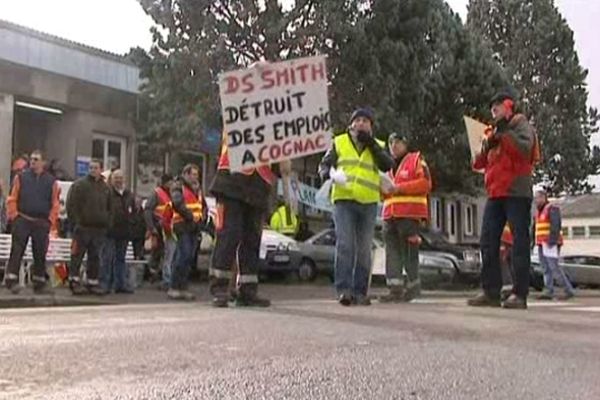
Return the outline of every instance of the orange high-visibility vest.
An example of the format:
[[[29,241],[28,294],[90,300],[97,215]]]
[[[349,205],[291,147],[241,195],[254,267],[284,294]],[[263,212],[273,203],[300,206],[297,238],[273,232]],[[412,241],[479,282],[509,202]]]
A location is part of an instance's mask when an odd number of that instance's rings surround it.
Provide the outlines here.
[[[203,213],[202,203],[200,199],[202,198],[202,194],[200,193],[197,195],[190,189],[185,185],[183,185],[183,197],[186,208],[192,213],[194,222],[197,223],[201,221]],[[173,225],[184,221],[184,218],[174,209],[172,221]]]
[[[383,219],[398,218],[429,219],[429,212],[427,195],[384,195]],[[399,184],[416,179],[416,174],[420,159],[420,152],[413,152],[406,155],[399,166],[396,172],[392,170],[387,173],[395,184]]]
[[[256,171],[267,184],[273,185],[276,180],[276,177],[271,170],[270,166],[260,166],[256,168],[249,168],[243,169],[240,173],[247,175],[252,175]],[[221,149],[221,152],[218,164],[218,170],[230,170],[230,165],[228,153],[228,149],[227,140],[226,136],[224,136]]]
[[[536,216],[536,222],[535,235],[536,245],[541,245],[548,242],[550,234],[550,223],[549,212],[552,206],[552,205],[548,203],[544,207],[540,213],[539,209]],[[559,232],[558,245],[563,245],[563,237],[562,232]]]
[[[161,187],[157,187],[155,190],[158,200],[158,204],[154,210],[154,214],[158,219],[164,229],[170,229],[172,221],[173,215],[173,211],[172,204],[169,193]]]

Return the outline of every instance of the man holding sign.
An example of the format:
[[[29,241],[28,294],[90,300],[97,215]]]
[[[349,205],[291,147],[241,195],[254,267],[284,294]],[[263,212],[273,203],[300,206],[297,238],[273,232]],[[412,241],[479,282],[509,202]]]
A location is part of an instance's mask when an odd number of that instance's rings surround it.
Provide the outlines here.
[[[334,208],[334,217],[337,240],[335,254],[335,285],[338,296],[339,303],[345,306],[353,304],[370,305],[370,301],[367,295],[371,265],[372,244],[377,214],[377,206],[380,199],[380,177],[378,170],[385,172],[393,167],[393,161],[384,149],[384,145],[373,136],[374,115],[370,109],[359,108],[352,114],[349,131],[336,136],[332,148],[328,150],[321,162],[319,172],[323,181],[330,178],[333,182],[331,197]]]
[[[491,112],[495,122],[494,127],[490,129],[473,164],[473,169],[485,171],[485,184],[488,196],[484,211],[481,236],[482,268],[482,283],[483,293],[468,301],[469,306],[484,306],[499,307],[502,284],[500,264],[500,243],[503,230],[508,220],[514,237],[512,256],[515,278],[512,293],[502,304],[503,308],[526,309],[529,286],[530,254],[530,235],[529,228],[531,219],[532,187],[532,178],[533,168],[539,157],[536,134],[524,115],[515,112],[515,101],[511,94],[503,91],[494,96],[490,103]]]
[[[247,69],[225,73],[220,78],[220,94],[223,111],[224,133],[217,173],[210,192],[217,198],[216,244],[213,252],[210,273],[210,289],[215,307],[227,307],[229,299],[229,281],[233,279],[232,266],[237,258],[239,267],[237,279],[238,292],[235,297],[236,305],[266,307],[270,305],[270,301],[257,296],[259,252],[263,224],[266,214],[271,189],[277,178],[270,168],[270,164],[278,164],[282,175],[290,174],[292,159],[324,151],[330,144],[330,121],[327,91],[327,79],[325,58],[319,56],[274,63],[262,63]]]

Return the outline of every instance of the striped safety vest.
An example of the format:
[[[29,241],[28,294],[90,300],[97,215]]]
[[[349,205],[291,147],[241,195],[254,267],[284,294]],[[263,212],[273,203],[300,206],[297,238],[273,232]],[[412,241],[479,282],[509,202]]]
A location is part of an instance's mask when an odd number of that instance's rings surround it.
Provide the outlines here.
[[[419,195],[406,195],[401,194],[397,195],[384,195],[383,220],[394,218],[406,218],[422,220],[422,219],[429,220],[429,211],[427,194]],[[396,185],[416,179],[417,168],[421,160],[419,151],[406,154],[396,172],[392,170],[387,173]]]
[[[183,185],[183,196],[185,205],[188,210],[192,213],[193,217],[193,222],[197,223],[202,220],[203,210],[202,204],[201,200],[202,196],[201,192],[197,195],[190,189],[185,185]],[[173,225],[183,222],[184,218],[174,209],[173,218]]]
[[[550,218],[549,214],[550,210],[553,206],[548,203],[544,207],[540,213],[539,209],[536,216],[535,237],[536,245],[541,245],[548,242],[550,235],[551,226],[550,222]],[[563,237],[562,232],[559,232],[558,245],[563,245]]]
[[[172,204],[169,193],[161,187],[157,187],[155,190],[156,196],[157,194],[158,204],[154,210],[154,214],[160,222],[161,226],[166,229],[170,229],[173,216],[173,211]]]
[[[335,137],[334,141],[337,154],[337,168],[343,171],[347,177],[347,181],[345,185],[334,183],[331,198],[334,203],[338,200],[352,200],[362,204],[367,204],[378,203],[380,199],[380,176],[372,154],[370,149],[366,148],[359,154],[357,149],[352,141],[349,132]],[[383,142],[377,140],[380,146],[384,146]]]

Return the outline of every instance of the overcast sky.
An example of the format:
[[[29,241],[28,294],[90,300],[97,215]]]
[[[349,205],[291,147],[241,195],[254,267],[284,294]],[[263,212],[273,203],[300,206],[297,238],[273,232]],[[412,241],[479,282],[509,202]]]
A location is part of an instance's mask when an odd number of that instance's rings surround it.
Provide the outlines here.
[[[151,36],[149,32],[152,21],[143,11],[136,0],[105,0],[99,1],[77,0],[0,0],[0,18],[48,33],[116,53],[126,53],[131,47],[140,46],[147,49],[151,43]],[[600,108],[600,46],[596,37],[600,32],[597,26],[600,21],[600,0],[556,0],[559,9],[575,33],[576,46],[582,65],[590,71],[588,78],[588,86],[590,93],[590,104]],[[468,0],[448,0],[448,3],[465,19]]]

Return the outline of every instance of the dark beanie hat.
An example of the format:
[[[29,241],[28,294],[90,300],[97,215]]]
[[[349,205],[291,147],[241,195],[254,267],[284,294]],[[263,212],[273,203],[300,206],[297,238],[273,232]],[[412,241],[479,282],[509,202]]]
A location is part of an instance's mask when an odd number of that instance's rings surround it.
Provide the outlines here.
[[[374,116],[373,111],[368,108],[357,108],[352,114],[351,118],[350,119],[350,123],[352,123],[356,118],[360,117],[364,117],[370,120],[372,125],[373,123],[374,125]]]
[[[173,176],[171,174],[167,173],[166,173],[161,176],[161,185],[164,185],[170,181],[174,180],[173,179]]]
[[[515,100],[515,99],[513,95],[506,90],[497,93],[491,98],[490,103],[490,107],[496,104],[502,103],[505,100],[511,100],[514,104]]]

